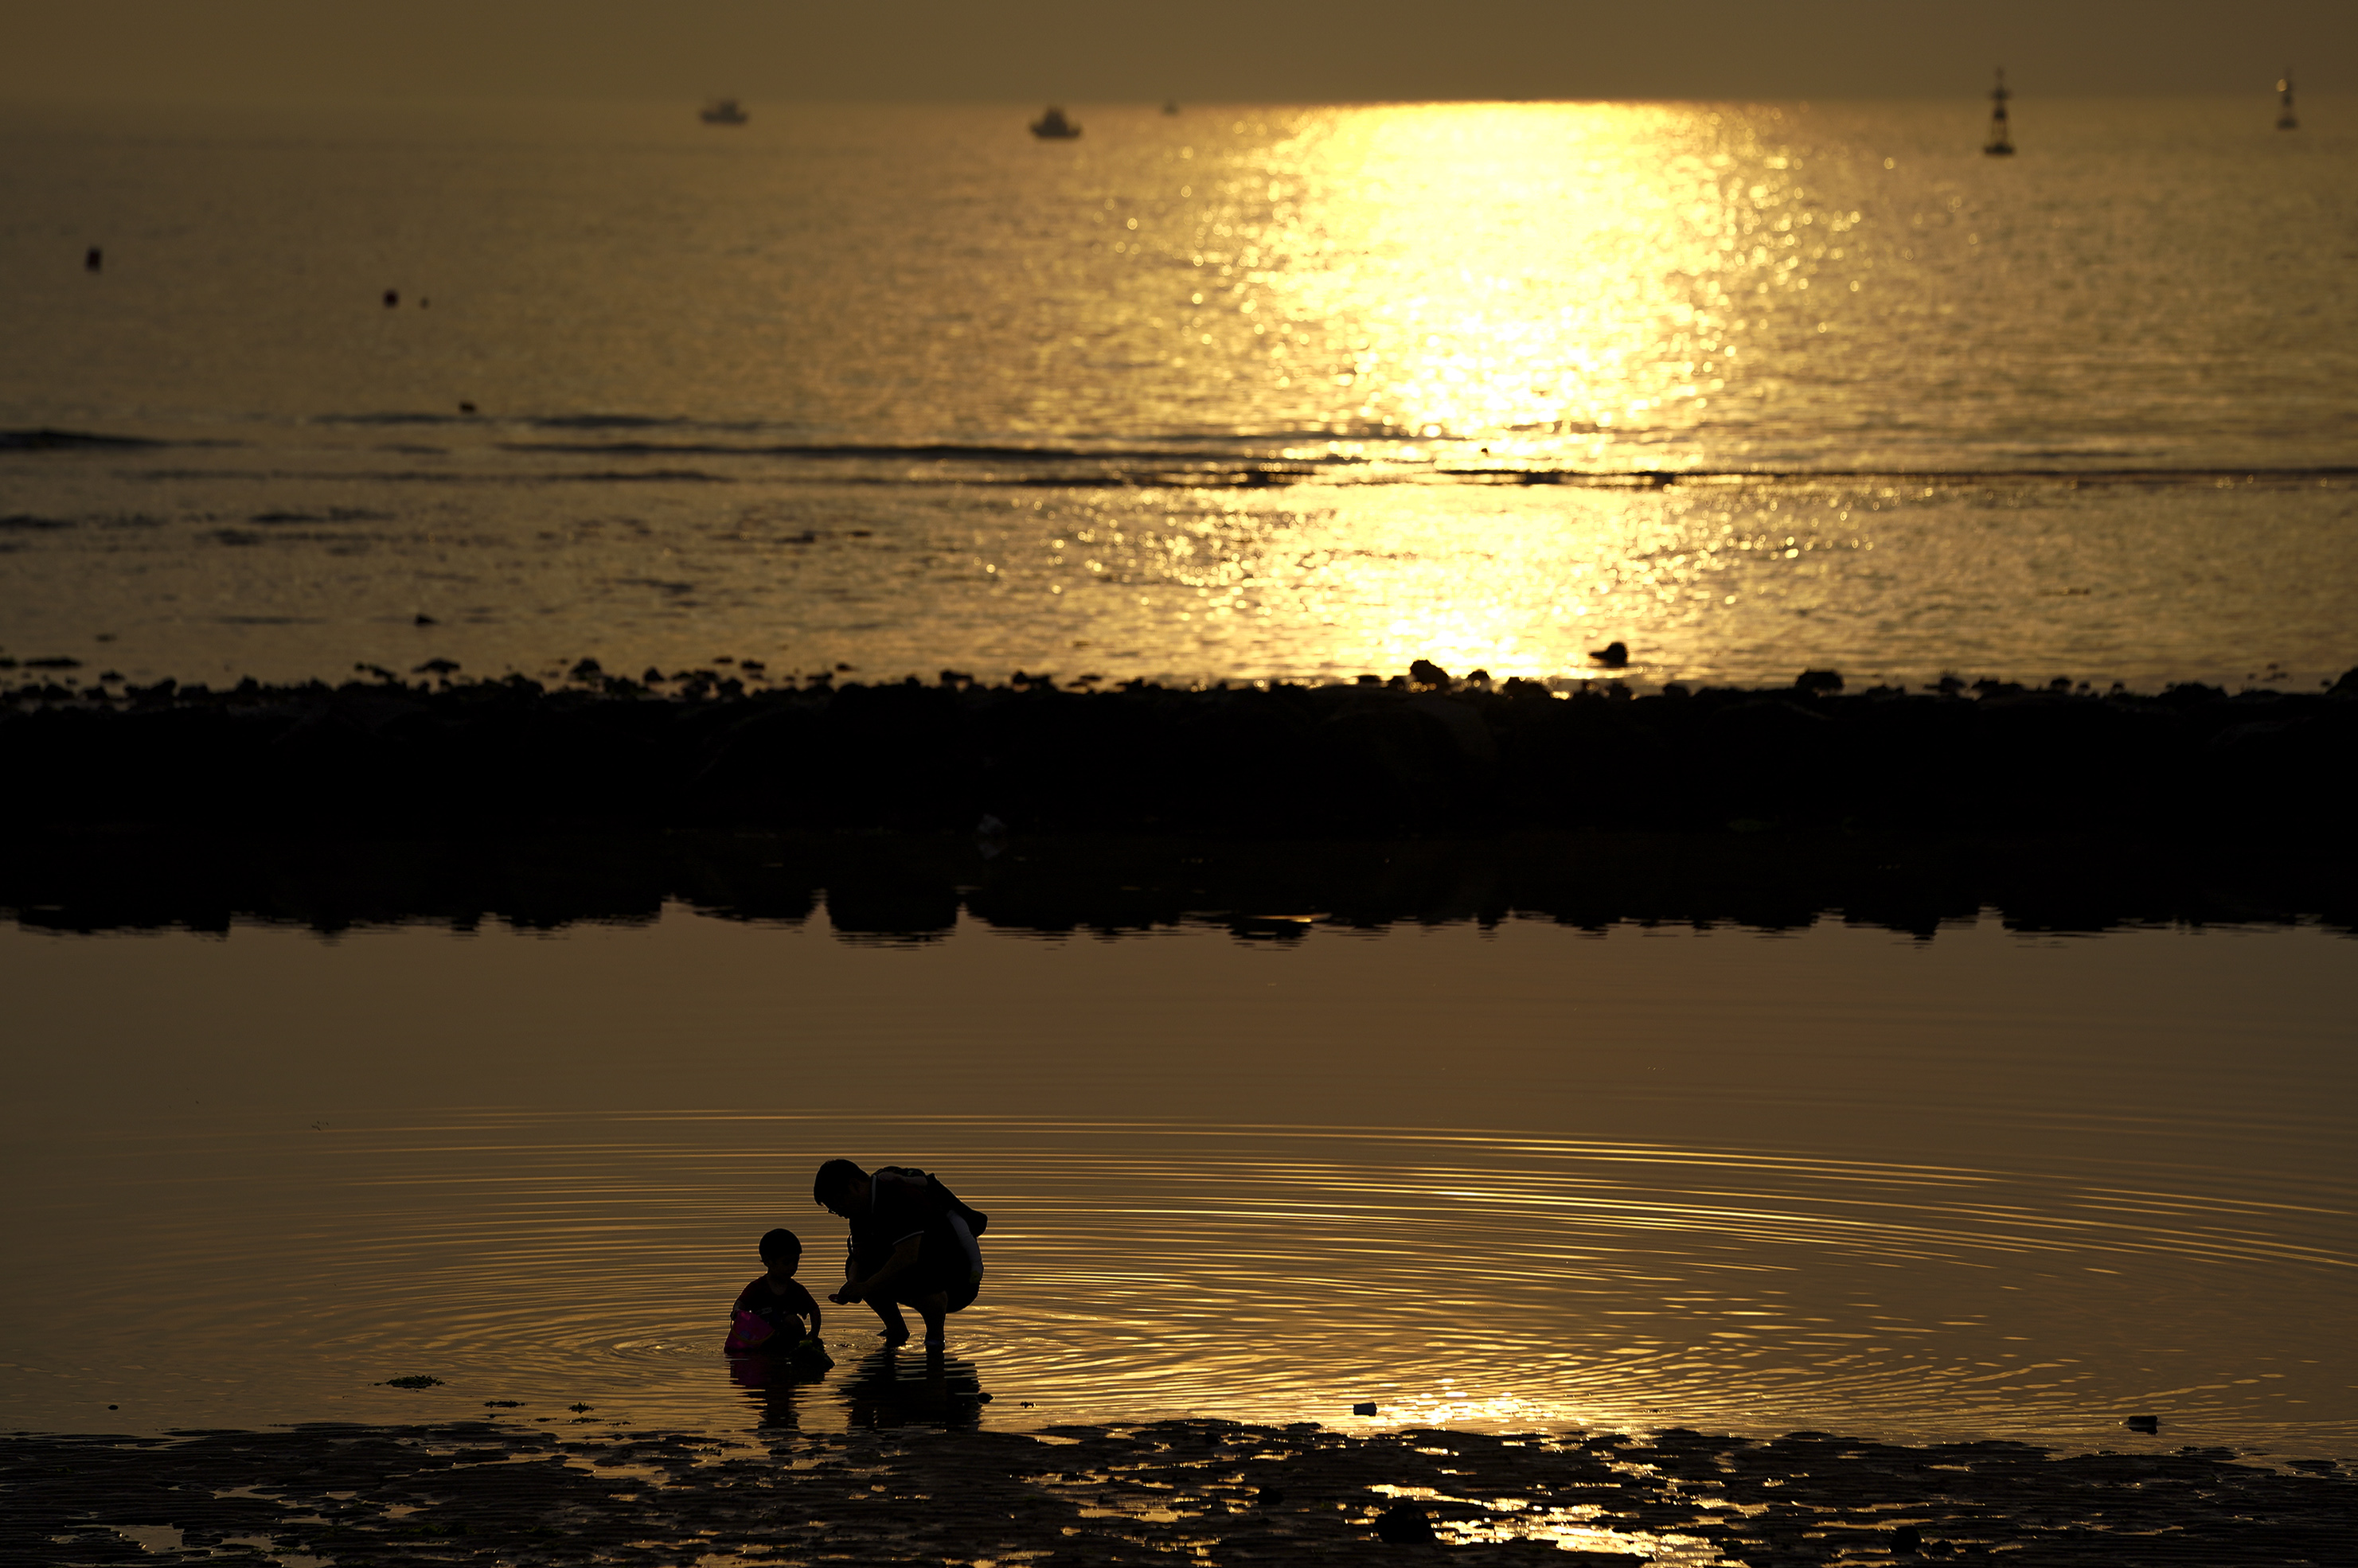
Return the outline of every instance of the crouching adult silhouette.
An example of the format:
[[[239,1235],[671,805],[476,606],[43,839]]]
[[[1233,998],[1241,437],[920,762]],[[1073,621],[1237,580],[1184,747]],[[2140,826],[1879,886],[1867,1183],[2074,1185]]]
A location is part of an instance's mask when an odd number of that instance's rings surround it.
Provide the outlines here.
[[[901,1307],[914,1306],[924,1319],[927,1350],[944,1348],[946,1316],[974,1302],[984,1272],[977,1238],[987,1228],[988,1217],[964,1204],[936,1177],[914,1167],[883,1166],[870,1173],[848,1159],[834,1159],[820,1166],[814,1182],[815,1201],[849,1222],[849,1235],[844,1285],[828,1298],[841,1304],[865,1301],[882,1321],[885,1342],[896,1346],[910,1337]]]

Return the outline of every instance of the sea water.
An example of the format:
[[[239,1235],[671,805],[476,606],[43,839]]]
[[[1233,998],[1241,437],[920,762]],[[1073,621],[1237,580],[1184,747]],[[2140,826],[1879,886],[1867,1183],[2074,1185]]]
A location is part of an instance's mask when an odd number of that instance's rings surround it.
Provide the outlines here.
[[[677,105],[580,105],[263,111],[0,110],[0,657],[81,659],[81,678],[333,678],[452,658],[469,676],[758,661],[763,676],[1038,673],[1181,681],[1347,678],[1430,656],[1454,671],[1577,678],[1593,647],[1626,642],[1636,683],[1784,681],[1805,666],[1898,682],[1964,676],[2309,687],[2349,665],[2358,328],[2349,269],[2358,142],[2324,99],[2288,134],[2258,101],[2019,103],[2016,158],[1983,157],[1975,104],[1501,104],[1083,110],[1079,141],[1037,142],[1016,110],[758,105],[749,126],[708,127]]]
[[[1014,935],[970,920],[936,941],[849,940],[808,921],[724,921],[677,908],[635,925],[352,931],[331,941],[281,927],[90,937],[0,931],[8,1032],[0,1398],[17,1426],[97,1431],[465,1417],[727,1430],[875,1420],[877,1324],[865,1307],[825,1308],[838,1371],[801,1386],[746,1378],[719,1354],[729,1310],[773,1225],[805,1238],[804,1281],[821,1296],[842,1276],[841,1226],[809,1192],[822,1159],[925,1165],[990,1217],[979,1300],[951,1321],[954,1379],[993,1426],[1206,1415],[1286,1422],[1783,1431],[2358,1454],[2358,1368],[2347,1334],[2358,1285],[2349,938],[2320,930],[2154,929],[2066,938],[1965,918],[1924,939],[1827,922],[1783,934],[1616,925],[1592,935],[1536,920],[1366,931],[1314,924],[1292,941],[1251,941],[1198,925],[1122,940]]]
[[[1079,106],[1080,142],[1034,143],[1015,110],[775,108],[725,131],[644,105],[257,114],[0,110],[0,658],[79,660],[42,678],[327,678],[455,658],[468,676],[762,663],[761,678],[1029,672],[1176,680],[1346,678],[1417,658],[1564,681],[1620,639],[1638,683],[1968,676],[2309,687],[2353,663],[2352,140],[2322,99],[2285,135],[2261,103],[2017,103],[2017,158],[1984,159],[1976,105],[1456,105],[1190,112]],[[2132,1443],[2124,1416],[2160,1414],[2156,1441],[2353,1453],[2348,940],[2313,928],[2030,937],[1983,920],[1917,942],[1826,923],[1800,934],[1455,926],[1251,944],[1197,928],[1116,942],[1025,940],[968,924],[938,944],[871,945],[674,910],[644,926],[1,935],[10,1270],[0,1304],[0,1395],[20,1425],[89,1430],[467,1415],[707,1425],[869,1420],[847,1379],[794,1390],[733,1383],[718,1342],[763,1228],[804,1229],[816,1285],[832,1262],[807,1173],[831,1155],[936,1164],[993,1218],[987,1289],[955,1345],[994,1422],[1206,1413],[1323,1421],[1715,1425]],[[865,1344],[859,1308],[829,1315],[843,1349]]]

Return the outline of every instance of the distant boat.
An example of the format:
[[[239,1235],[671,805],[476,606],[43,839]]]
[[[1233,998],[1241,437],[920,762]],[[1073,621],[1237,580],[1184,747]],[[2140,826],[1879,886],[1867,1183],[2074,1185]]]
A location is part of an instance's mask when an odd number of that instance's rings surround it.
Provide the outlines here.
[[[1989,137],[1983,149],[1985,155],[1996,157],[2013,156],[2016,150],[2011,141],[2007,108],[2011,94],[2006,85],[2003,69],[1997,68],[1996,84],[1991,93],[1993,107]]]
[[[741,125],[747,124],[750,117],[737,100],[730,97],[712,100],[700,113],[699,118],[706,124],[719,125]]]
[[[1031,124],[1030,129],[1033,136],[1044,139],[1076,139],[1082,134],[1082,126],[1068,120],[1060,107],[1052,106],[1047,108],[1042,117]]]
[[[2280,99],[2280,114],[2276,125],[2278,130],[2294,130],[2299,127],[2295,113],[2293,85],[2288,66],[2277,84]]]

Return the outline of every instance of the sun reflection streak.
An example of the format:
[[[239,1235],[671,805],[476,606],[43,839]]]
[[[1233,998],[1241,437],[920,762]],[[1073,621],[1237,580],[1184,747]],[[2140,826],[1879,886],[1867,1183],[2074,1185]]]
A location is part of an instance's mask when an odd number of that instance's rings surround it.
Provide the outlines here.
[[[1303,112],[1284,134],[1239,150],[1195,200],[1184,260],[1195,276],[1184,335],[1240,364],[1299,414],[1298,425],[1340,436],[1484,444],[1483,457],[1602,464],[1625,445],[1693,431],[1744,398],[1744,339],[1816,285],[1858,285],[1873,261],[1843,240],[1864,215],[1815,199],[1800,182],[1799,160],[1777,140],[1782,112],[1642,104],[1479,104]]]
[[[1162,335],[1129,351],[1226,408],[1254,408],[1297,460],[1357,460],[1359,473],[1665,471],[1748,462],[1747,413],[1778,395],[1778,378],[1753,371],[1833,324],[1808,291],[1859,283],[1875,263],[1856,243],[1863,211],[1808,188],[1779,110],[1660,104],[1452,104],[1289,111],[1236,123],[1234,138],[1171,149],[1177,202],[1106,196],[1092,216],[1124,266],[1117,331]],[[1615,640],[1647,644],[1646,675],[1672,677],[1697,627],[1739,618],[1766,595],[1803,617],[1821,548],[1871,549],[1855,533],[1830,541],[1821,517],[1786,528],[1776,500],[1650,504],[1632,493],[1554,498],[1504,489],[1496,503],[1429,505],[1357,483],[1347,466],[1282,497],[1163,490],[1157,502],[1088,501],[1091,513],[1130,514],[1089,529],[1082,563],[1055,549],[1036,579],[994,564],[1004,591],[1050,596],[1077,613],[1074,649],[1134,646],[1141,612],[1188,650],[1174,665],[1253,671],[1282,664],[1294,678],[1392,671],[1426,657],[1456,670],[1574,679],[1609,674],[1585,654]],[[1165,282],[1128,265],[1159,248]],[[1282,661],[1253,656],[1274,642],[1292,645]],[[1336,498],[1312,492],[1347,485],[1347,524]]]
[[[1141,618],[1187,647],[1191,662],[1243,672],[1279,667],[1296,678],[1395,671],[1422,656],[1465,675],[1479,667],[1495,678],[1674,677],[1693,649],[1752,613],[1806,615],[1832,577],[1866,570],[1877,541],[1852,492],[1758,500],[1711,492],[1514,488],[1476,505],[1432,506],[1417,486],[1338,496],[1317,486],[1270,492],[1082,492],[1071,510],[1042,511],[1036,544],[971,559],[999,592],[1018,600],[1057,599],[1076,648],[1121,653],[1140,641]],[[1621,672],[1585,663],[1585,649],[1623,638],[1644,649],[1636,668]]]

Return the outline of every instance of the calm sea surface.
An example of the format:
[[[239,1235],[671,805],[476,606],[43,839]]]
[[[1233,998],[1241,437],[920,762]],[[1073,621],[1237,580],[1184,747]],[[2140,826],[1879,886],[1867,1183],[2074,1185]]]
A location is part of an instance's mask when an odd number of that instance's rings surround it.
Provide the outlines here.
[[[1791,935],[1617,926],[1598,936],[1534,921],[1247,941],[1198,926],[1123,940],[1022,938],[971,923],[935,943],[846,942],[824,924],[749,925],[675,911],[641,926],[358,932],[331,942],[281,928],[92,938],[0,931],[0,983],[10,1000],[1,1108],[0,1402],[13,1425],[81,1431],[477,1416],[698,1428],[945,1418],[960,1407],[874,1366],[872,1318],[828,1308],[836,1371],[804,1387],[745,1388],[718,1349],[760,1233],[783,1223],[806,1238],[806,1280],[825,1290],[841,1227],[809,1201],[810,1174],[827,1156],[925,1164],[992,1215],[981,1301],[953,1321],[951,1383],[994,1426],[1200,1413],[1363,1427],[1398,1422],[1794,1430],[2358,1455],[2358,1115],[2350,1021],[2358,989],[2350,940],[2320,931],[2153,930],[2066,940],[1966,921],[1920,941],[1827,923]]]
[[[2017,158],[1980,157],[1981,105],[1471,105],[1189,110],[1077,106],[1078,142],[1035,142],[1014,110],[755,108],[738,130],[647,105],[254,114],[0,110],[0,657],[73,656],[132,677],[330,676],[449,656],[471,674],[542,673],[587,654],[619,671],[757,658],[774,678],[848,664],[862,678],[958,669],[1176,678],[1340,678],[1430,655],[1455,671],[1577,676],[1589,647],[1627,641],[1640,680],[1782,681],[1805,665],[1909,681],[1939,675],[2308,686],[2351,665],[2358,487],[2358,121],[2326,99],[2280,135],[2266,96],[2249,102],[2017,103]],[[38,429],[119,438],[138,445],[27,440]]]

